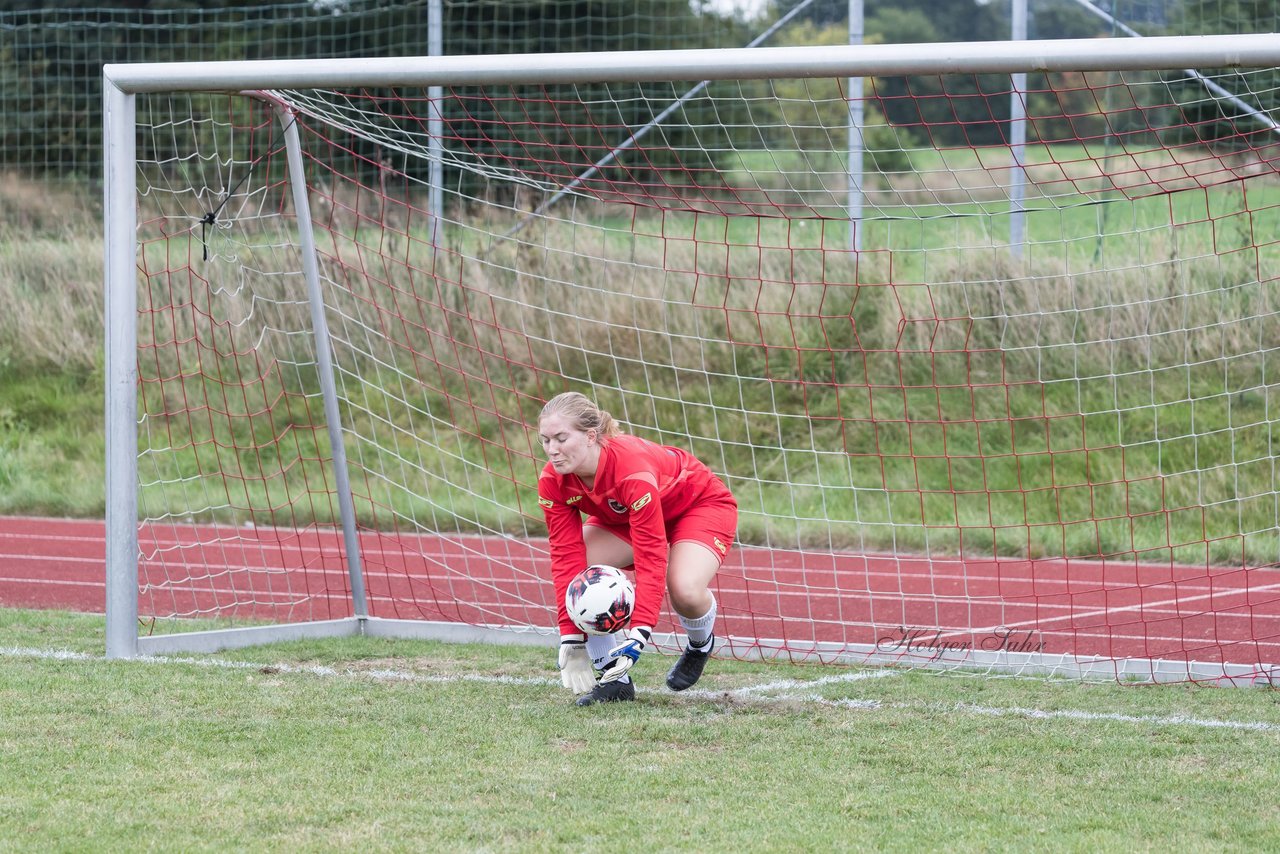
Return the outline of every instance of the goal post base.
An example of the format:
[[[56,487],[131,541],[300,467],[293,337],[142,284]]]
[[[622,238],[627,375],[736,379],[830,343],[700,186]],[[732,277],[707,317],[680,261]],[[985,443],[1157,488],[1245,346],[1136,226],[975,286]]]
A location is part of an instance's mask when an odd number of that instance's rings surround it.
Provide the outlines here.
[[[804,643],[763,638],[729,637],[719,641],[716,654],[730,659],[854,666],[872,666],[1087,680],[1111,680],[1134,683],[1163,683],[1194,682],[1234,687],[1275,686],[1280,679],[1280,667],[1161,659],[1113,659],[1062,654],[999,652],[968,650],[889,652],[870,644]],[[343,619],[290,624],[216,629],[138,638],[138,656],[147,657],[181,654],[204,654],[282,642],[361,636],[379,638],[519,646],[553,647],[559,639],[553,630],[524,626],[473,625],[455,622],[352,617]],[[660,649],[678,649],[683,637],[670,632],[653,635],[654,645]]]
[[[259,645],[301,640],[310,640],[360,635],[359,622],[356,618],[343,619],[279,625],[269,625],[216,629],[151,636],[140,636],[137,641],[137,654],[142,657],[170,655],[177,653],[204,654]]]
[[[476,626],[452,622],[349,617],[341,619],[288,624],[240,627],[177,633],[138,638],[137,655],[145,657],[180,653],[203,654],[283,642],[360,636],[441,641],[453,643],[486,643],[508,645],[553,646],[559,638],[543,630],[521,627]]]

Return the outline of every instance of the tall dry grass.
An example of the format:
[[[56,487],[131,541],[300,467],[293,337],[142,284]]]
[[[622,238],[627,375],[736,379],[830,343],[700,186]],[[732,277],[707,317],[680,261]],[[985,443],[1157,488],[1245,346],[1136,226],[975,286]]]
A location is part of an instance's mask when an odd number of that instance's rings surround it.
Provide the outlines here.
[[[103,332],[101,205],[95,197],[50,185],[38,185],[8,174],[0,177],[0,305],[0,362],[20,369],[53,365],[71,370],[88,370],[100,363]]]
[[[493,240],[514,222],[514,213],[496,208],[476,211],[478,218],[450,224],[451,248],[439,253],[408,227],[327,220],[334,230],[321,237],[322,267],[338,323],[389,335],[398,351],[443,354],[459,372],[483,373],[484,354],[511,348],[513,336],[548,364],[605,358],[643,373],[643,366],[734,376],[755,365],[769,381],[821,381],[810,354],[826,354],[831,383],[852,376],[839,364],[869,352],[911,353],[998,349],[1026,363],[1030,378],[1069,376],[1047,362],[1068,356],[1077,377],[1209,360],[1249,358],[1260,353],[1258,327],[1274,315],[1258,277],[1261,260],[1255,251],[1208,255],[1205,248],[1227,236],[1214,221],[1133,234],[1135,260],[1123,259],[1112,269],[1080,269],[1068,258],[1040,250],[1028,261],[985,243],[983,234],[955,235],[957,246],[929,253],[925,270],[907,273],[908,259],[925,257],[917,248],[854,256],[841,248],[739,243],[730,237],[698,241],[639,224],[629,232],[597,228],[590,221],[609,221],[618,211],[603,205],[579,212],[586,224],[550,220],[512,240]],[[102,336],[102,259],[100,205],[86,196],[7,177],[0,183],[0,357],[11,364],[90,368],[100,360]],[[208,302],[198,311],[171,312],[161,331],[176,341],[196,341],[199,323],[226,334],[255,327],[284,334],[257,338],[256,346],[271,348],[310,326],[295,251],[288,246],[290,221],[265,218],[227,238],[212,235],[212,259],[199,264],[195,231],[168,243],[144,243],[143,263],[154,270],[141,306]],[[387,312],[400,312],[408,321],[387,325]],[[169,255],[186,260],[166,271]]]

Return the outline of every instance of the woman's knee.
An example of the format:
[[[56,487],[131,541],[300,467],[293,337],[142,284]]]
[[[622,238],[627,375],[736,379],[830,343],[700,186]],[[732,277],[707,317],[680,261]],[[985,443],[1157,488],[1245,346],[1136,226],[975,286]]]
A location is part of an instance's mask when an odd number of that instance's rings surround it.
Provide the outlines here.
[[[698,617],[710,607],[711,597],[709,586],[719,566],[718,556],[698,543],[677,543],[673,548],[668,568],[667,587],[672,606],[680,614],[687,617]]]
[[[710,595],[706,584],[669,575],[668,580],[668,593],[673,608],[678,612],[689,617],[689,612],[709,605]]]

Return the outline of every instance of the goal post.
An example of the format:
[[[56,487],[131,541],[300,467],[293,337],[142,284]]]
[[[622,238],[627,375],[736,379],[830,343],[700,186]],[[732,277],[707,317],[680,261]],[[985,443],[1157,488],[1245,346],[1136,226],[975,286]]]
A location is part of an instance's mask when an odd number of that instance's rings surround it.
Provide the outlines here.
[[[1280,37],[1261,35],[1092,40],[105,66],[107,655],[121,657],[350,634],[554,644],[555,608],[535,484],[541,462],[534,421],[543,401],[568,388],[593,396],[631,432],[691,450],[729,482],[742,507],[738,543],[714,583],[726,656],[1149,681],[1270,682],[1280,651],[1280,496],[1272,448],[1279,406],[1276,272],[1280,254],[1280,140],[1269,117],[1280,89]],[[867,174],[852,175],[842,146],[851,116],[861,117]],[[678,630],[664,615],[657,646],[675,650]]]

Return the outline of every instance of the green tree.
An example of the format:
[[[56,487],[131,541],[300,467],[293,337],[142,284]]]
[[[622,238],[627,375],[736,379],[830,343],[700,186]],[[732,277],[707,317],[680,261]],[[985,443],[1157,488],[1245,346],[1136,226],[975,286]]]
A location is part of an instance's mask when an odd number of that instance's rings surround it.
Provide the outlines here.
[[[101,169],[101,69],[104,63],[242,59],[405,56],[427,54],[427,0],[357,0],[266,3],[256,0],[123,0],[109,7],[83,9],[83,0],[0,0],[0,31],[20,36],[0,41],[0,94],[21,112],[8,109],[1,135],[0,167],[28,174],[72,171],[92,179]],[[574,50],[643,50],[660,48],[741,45],[749,39],[742,22],[696,12],[686,0],[657,0],[644,4],[614,0],[451,0],[444,4],[445,51],[454,55]],[[533,153],[515,131],[518,118],[528,127],[526,109],[558,114],[537,140],[549,169],[580,161],[588,148],[625,140],[625,128],[644,124],[672,98],[671,87],[612,87],[612,104],[604,115],[590,115],[582,102],[608,103],[603,87],[563,87],[450,106],[451,129],[493,154]],[[615,169],[647,170],[706,166],[704,154],[699,164],[678,162],[668,151],[649,157],[624,159]],[[366,168],[378,169],[368,145],[354,140],[355,160],[367,159]],[[686,139],[671,140],[666,150],[714,148]],[[687,111],[707,107],[706,101],[688,105]],[[591,129],[607,123],[613,130]]]
[[[1280,25],[1280,2],[1276,0],[1183,0],[1169,22],[1175,32],[1186,34],[1274,33]]]
[[[885,117],[892,125],[928,135],[935,145],[997,144],[1006,141],[1003,126],[1009,115],[1008,95],[1009,79],[1007,75],[924,75],[918,76],[877,78],[876,89]],[[876,2],[870,7],[866,21],[866,33],[886,43],[897,44],[949,41],[973,41],[997,38],[1009,28],[995,4],[978,3],[973,0],[897,0],[893,3]]]
[[[507,92],[469,88],[455,89],[457,99],[445,105],[452,137],[466,142],[465,156],[477,163],[497,164],[500,168],[529,171],[536,180],[562,186],[602,158],[699,81],[680,84],[581,84],[569,86],[514,86]],[[580,0],[555,3],[544,0],[461,2],[449,8],[446,44],[450,53],[537,53],[740,46],[749,40],[740,21],[698,13],[687,0],[657,0],[639,5],[630,0]],[[726,108],[727,101],[714,101],[715,85],[689,102],[660,130],[603,168],[585,185],[587,189],[604,184],[633,188],[657,182],[670,172],[680,184],[699,183],[716,172],[713,152],[733,147],[723,126],[746,121],[745,106]],[[487,195],[514,190],[486,187],[478,172],[461,172],[457,184],[465,195]]]
[[[1069,39],[1092,38],[1110,33],[1112,28],[1102,20],[1075,3],[1058,0],[1058,2],[1038,3],[1032,2],[1029,6],[1028,31],[1031,39]]]
[[[843,158],[847,124],[849,120],[847,93],[843,79],[821,78],[812,80],[798,79],[773,81],[772,90],[779,115],[776,121],[768,123],[774,136],[765,140],[767,147],[796,148],[809,154],[836,153]],[[922,144],[908,129],[888,127],[878,101],[868,99],[863,114],[863,144],[872,168],[885,173],[910,169],[909,150]],[[840,25],[819,26],[812,23],[804,23],[793,34],[800,43],[814,45],[837,45],[847,42],[847,31]],[[864,80],[864,92],[852,94],[864,98],[877,84]],[[786,139],[777,138],[785,130]]]
[[[1175,134],[1180,142],[1191,136],[1201,141],[1240,148],[1263,144],[1271,145],[1273,133],[1247,110],[1220,98],[1207,96],[1203,82],[1181,75],[1170,75],[1169,86],[1172,102],[1179,105],[1180,120],[1167,122],[1183,129]],[[1181,34],[1275,33],[1280,25],[1280,0],[1182,0],[1168,22],[1171,32]],[[1280,74],[1270,70],[1249,71],[1198,69],[1260,113],[1272,112],[1280,106]]]

